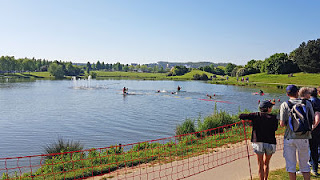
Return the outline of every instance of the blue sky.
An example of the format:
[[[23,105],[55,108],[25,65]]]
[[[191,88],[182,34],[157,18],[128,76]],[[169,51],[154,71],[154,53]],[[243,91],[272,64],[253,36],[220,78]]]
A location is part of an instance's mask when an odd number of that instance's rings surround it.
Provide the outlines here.
[[[59,60],[77,62],[95,62],[99,60],[108,63],[150,63],[159,61],[182,62],[190,61],[231,62],[237,64],[243,64],[252,59],[264,59],[277,52],[289,53],[296,48],[304,41],[320,38],[320,1],[312,0],[308,1],[288,0],[216,0],[106,0],[0,0],[0,55],[9,55],[17,58],[26,57],[45,58],[51,60]]]

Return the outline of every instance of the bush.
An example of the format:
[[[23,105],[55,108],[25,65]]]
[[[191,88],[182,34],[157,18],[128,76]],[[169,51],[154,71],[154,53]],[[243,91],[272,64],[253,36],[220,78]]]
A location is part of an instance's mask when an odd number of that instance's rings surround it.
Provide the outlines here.
[[[193,121],[190,119],[186,119],[181,125],[177,125],[176,130],[175,128],[175,133],[176,135],[180,135],[185,134],[192,133],[196,132],[195,125],[194,121]]]
[[[204,73],[201,75],[197,74],[193,75],[193,80],[208,80],[208,76]]]
[[[55,63],[51,63],[48,69],[48,71],[49,71],[51,75],[55,76],[56,79],[60,79],[64,78],[64,73],[63,66],[59,64]]]
[[[219,127],[224,125],[231,124],[235,122],[236,122],[237,118],[236,116],[233,116],[228,113],[225,111],[221,111],[219,112],[215,112],[210,116],[204,118],[203,122],[199,121],[198,122],[198,127],[197,131],[201,131],[205,130]]]
[[[45,149],[44,147],[45,154],[59,153],[63,152],[74,151],[78,151],[83,149],[83,145],[78,141],[75,142],[71,140],[66,140],[60,137],[59,137],[57,141],[58,142],[51,143],[53,144],[46,145]],[[52,158],[50,155],[48,158]]]
[[[90,74],[92,78],[96,78],[97,77],[97,73],[96,72],[92,72],[91,70]]]

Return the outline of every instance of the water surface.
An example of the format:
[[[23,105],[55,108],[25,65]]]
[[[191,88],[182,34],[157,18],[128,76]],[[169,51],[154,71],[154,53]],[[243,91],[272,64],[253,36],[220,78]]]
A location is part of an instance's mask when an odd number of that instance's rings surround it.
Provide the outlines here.
[[[39,154],[43,153],[43,147],[47,144],[57,140],[59,136],[68,139],[79,141],[87,148],[93,148],[104,147],[120,143],[125,144],[173,136],[176,125],[182,122],[187,118],[195,118],[213,113],[214,101],[205,101],[199,99],[208,99],[206,94],[215,95],[213,99],[221,102],[217,102],[217,108],[233,113],[237,113],[241,109],[257,110],[258,100],[278,98],[285,99],[284,93],[272,92],[264,96],[252,95],[252,92],[256,92],[260,89],[223,85],[215,85],[197,81],[151,81],[129,80],[79,80],[75,81],[67,80],[38,80],[33,82],[0,83],[0,157],[22,156]],[[124,86],[129,88],[129,95],[123,96],[121,90]],[[182,87],[182,92],[171,94],[171,92],[175,92],[178,85]],[[156,90],[162,90],[158,94]]]

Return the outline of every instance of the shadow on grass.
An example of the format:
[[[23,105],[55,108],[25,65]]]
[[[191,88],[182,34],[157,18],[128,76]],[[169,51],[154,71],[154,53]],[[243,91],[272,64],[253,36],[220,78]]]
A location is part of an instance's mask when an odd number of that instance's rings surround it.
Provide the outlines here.
[[[28,77],[31,78],[29,77],[40,78],[45,78],[41,76],[38,76],[31,74],[22,73],[22,74],[24,77]]]

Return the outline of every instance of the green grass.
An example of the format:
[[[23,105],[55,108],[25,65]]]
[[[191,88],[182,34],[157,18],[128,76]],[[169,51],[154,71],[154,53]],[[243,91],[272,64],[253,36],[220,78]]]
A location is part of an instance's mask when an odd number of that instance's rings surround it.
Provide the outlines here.
[[[166,73],[148,73],[130,72],[112,71],[93,71],[97,73],[97,78],[110,78],[117,77],[124,78],[141,79],[154,79],[159,80],[166,79]]]
[[[320,74],[302,73],[295,73],[293,77],[290,77],[286,74],[280,75],[276,75],[263,73],[259,73],[246,76],[244,77],[249,77],[249,83],[245,82],[237,81],[235,77],[229,77],[229,80],[226,80],[226,76],[218,76],[211,81],[207,81],[214,84],[220,84],[233,85],[246,86],[269,87],[273,87],[284,88],[288,84],[295,84],[299,86],[320,86]],[[214,74],[198,70],[193,70],[181,76],[167,76],[167,73],[146,73],[132,72],[110,71],[92,71],[97,73],[97,79],[114,78],[138,79],[149,80],[192,80],[194,75],[197,74],[202,75],[204,72],[209,78]],[[5,76],[15,78],[13,77],[22,78],[32,78],[51,79],[55,78],[48,72],[32,72],[28,73],[21,73],[9,74]],[[72,78],[67,76],[66,78],[68,79]]]
[[[209,77],[213,75],[214,74],[198,70],[192,70],[192,71],[185,74],[181,76],[167,76],[167,73],[147,73],[131,72],[111,71],[95,71],[97,74],[97,78],[121,78],[141,79],[142,79],[149,80],[147,79],[156,80],[192,80],[194,75],[197,74],[201,75],[204,73]]]
[[[54,79],[54,77],[49,74],[51,73],[47,72],[27,72],[25,73],[19,73],[9,74],[5,74],[6,77],[11,78],[28,78],[33,79],[31,78],[40,79]]]
[[[319,86],[320,84],[320,74],[302,73],[295,73],[293,77],[288,77],[288,75],[287,74],[281,75],[273,75],[262,73],[258,73],[260,74],[253,74],[248,76],[250,81],[254,82],[271,83],[290,84],[295,84],[303,86]]]
[[[272,171],[269,172],[269,176],[268,179],[271,180],[280,180],[289,179],[288,173],[286,172],[285,168],[281,169],[280,169]],[[319,180],[320,178],[320,177],[318,177],[311,175],[311,180]],[[303,176],[301,175],[297,175],[297,180],[303,180]],[[260,180],[259,179],[258,177],[256,177],[252,179],[256,180]]]
[[[201,74],[206,74],[208,77],[209,78],[214,74],[206,72],[205,71],[197,70],[192,70],[192,71],[185,74],[181,76],[169,76],[168,79],[179,79],[192,80],[194,75],[196,74],[203,75]]]
[[[294,73],[294,77],[288,77],[288,75],[286,74],[277,75],[271,74],[262,73],[258,73],[256,74],[248,75],[243,77],[249,77],[249,83],[238,81],[237,83],[236,77],[230,77],[228,81],[224,79],[222,80],[213,80],[212,83],[219,84],[228,84],[232,85],[249,86],[255,86],[262,87],[268,86],[273,87],[284,88],[286,85],[291,84],[295,84],[301,86],[319,86],[320,84],[320,74],[302,73]],[[241,77],[239,77],[240,81]]]
[[[52,80],[56,78],[53,76],[48,72],[24,72],[26,73],[21,73],[7,74],[3,75],[2,73],[2,76],[5,76],[7,78],[16,78],[33,79],[44,79],[49,80],[47,79]],[[71,79],[71,76],[65,76],[66,79]]]

